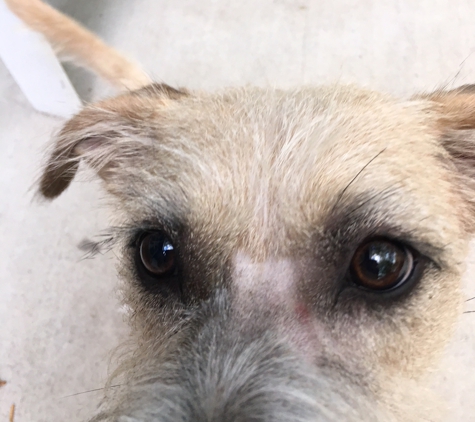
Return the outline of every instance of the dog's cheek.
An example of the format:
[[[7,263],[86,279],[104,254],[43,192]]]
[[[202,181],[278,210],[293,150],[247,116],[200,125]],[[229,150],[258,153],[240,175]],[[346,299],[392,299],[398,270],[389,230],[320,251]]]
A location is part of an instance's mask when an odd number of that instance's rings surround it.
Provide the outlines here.
[[[128,315],[128,321],[132,329],[133,336],[140,341],[154,341],[155,338],[162,338],[165,345],[167,338],[174,335],[177,331],[179,326],[183,323],[185,310],[179,300],[173,300],[166,298],[159,294],[148,291],[141,282],[130,246],[124,246],[120,252],[117,264],[117,272],[120,281],[119,288],[119,294],[124,307],[127,311]]]
[[[406,296],[397,301],[372,303],[370,299],[363,298],[357,299],[346,305],[346,310],[337,307],[332,330],[333,344],[339,349],[332,353],[342,354],[343,359],[348,359],[347,353],[353,354],[352,360],[360,361],[363,366],[369,368],[378,377],[397,376],[416,379],[420,377],[429,369],[436,365],[445,346],[452,333],[460,312],[461,297],[459,288],[460,274],[457,270],[442,270],[431,266],[425,273],[419,284]],[[353,350],[358,350],[357,356]]]
[[[422,281],[421,286],[413,297],[394,319],[393,324],[388,324],[385,337],[381,336],[383,342],[379,346],[379,352],[381,364],[394,371],[398,371],[412,377],[418,377],[432,367],[436,365],[447,342],[451,337],[457,320],[460,314],[461,299],[460,288],[460,274],[456,271],[443,271],[431,269]]]

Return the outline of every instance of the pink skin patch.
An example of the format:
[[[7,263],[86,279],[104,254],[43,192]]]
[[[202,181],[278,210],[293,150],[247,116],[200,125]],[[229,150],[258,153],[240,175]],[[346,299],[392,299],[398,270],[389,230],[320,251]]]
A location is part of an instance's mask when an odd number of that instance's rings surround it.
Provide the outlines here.
[[[236,293],[237,303],[243,315],[249,315],[256,311],[263,313],[270,310],[274,318],[275,327],[296,351],[306,359],[315,362],[321,348],[321,336],[324,330],[314,319],[307,305],[303,302],[297,301],[297,284],[299,280],[294,262],[288,258],[276,259],[270,259],[263,262],[254,262],[249,255],[239,251],[234,258],[232,281]]]
[[[295,308],[295,311],[300,322],[305,325],[311,323],[311,318],[310,320],[311,315],[306,305],[302,303],[298,303]]]
[[[238,297],[244,301],[243,305],[255,306],[257,301],[268,306],[276,306],[293,307],[296,295],[295,284],[295,276],[294,267],[291,260],[287,259],[271,259],[264,262],[253,262],[250,256],[239,251],[234,260],[233,283],[238,293]]]

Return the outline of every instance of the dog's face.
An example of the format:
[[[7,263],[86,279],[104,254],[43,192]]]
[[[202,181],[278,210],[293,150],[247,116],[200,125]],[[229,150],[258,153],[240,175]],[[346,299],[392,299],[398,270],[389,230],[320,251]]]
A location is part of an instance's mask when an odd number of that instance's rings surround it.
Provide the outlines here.
[[[368,91],[339,86],[286,92],[256,89],[229,90],[214,94],[180,92],[162,85],[154,85],[86,108],[64,126],[41,181],[41,192],[50,199],[60,194],[73,178],[80,159],[96,169],[110,195],[115,213],[113,240],[122,246],[120,270],[124,280],[125,301],[129,305],[136,348],[122,366],[123,386],[100,417],[128,421],[241,421],[420,420],[431,417],[420,382],[449,338],[460,308],[459,282],[473,227],[472,134],[475,112],[470,88],[402,101]]]

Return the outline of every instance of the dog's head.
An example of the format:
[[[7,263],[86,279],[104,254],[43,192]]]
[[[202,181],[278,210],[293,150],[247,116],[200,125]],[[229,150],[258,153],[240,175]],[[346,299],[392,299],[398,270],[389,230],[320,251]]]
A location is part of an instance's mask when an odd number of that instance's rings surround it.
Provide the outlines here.
[[[164,85],[153,85],[85,108],[63,127],[41,180],[41,193],[49,199],[58,196],[71,182],[81,159],[96,171],[110,195],[116,215],[114,238],[123,248],[120,271],[125,281],[125,301],[130,307],[136,348],[123,366],[124,386],[100,417],[126,421],[238,421],[421,420],[429,415],[417,386],[445,344],[460,310],[459,281],[474,225],[475,95],[470,87],[403,100],[355,88],[336,86],[288,91],[245,88],[209,94],[176,90]]]

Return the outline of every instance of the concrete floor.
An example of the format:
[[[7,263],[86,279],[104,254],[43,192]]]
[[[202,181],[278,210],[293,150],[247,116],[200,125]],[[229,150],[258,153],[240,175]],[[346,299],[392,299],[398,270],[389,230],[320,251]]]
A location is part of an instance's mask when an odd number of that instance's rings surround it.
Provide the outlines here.
[[[55,0],[53,4],[83,23],[110,43],[138,61],[156,79],[174,85],[208,89],[229,85],[252,84],[285,87],[306,83],[313,84],[335,81],[354,82],[400,95],[447,85],[451,86],[475,81],[475,5],[472,0],[242,0],[233,2],[222,0]],[[107,227],[106,213],[101,204],[101,193],[94,183],[74,183],[62,197],[50,204],[34,203],[32,186],[39,171],[43,152],[51,136],[62,124],[62,120],[34,112],[0,62],[0,331],[0,377],[9,383],[0,389],[0,421],[7,421],[10,404],[16,403],[16,422],[84,421],[92,413],[100,397],[96,392],[67,396],[101,387],[106,376],[110,352],[126,331],[115,292],[113,256],[106,255],[84,261],[77,245],[85,238],[90,238]],[[448,349],[443,374],[437,383],[450,404],[449,421],[475,421],[475,314],[463,314],[456,340]],[[103,83],[84,71],[67,65],[70,76],[84,101],[95,100],[111,92]],[[466,287],[467,297],[475,296],[475,284],[467,274]],[[475,302],[467,302],[467,310],[475,308]]]

